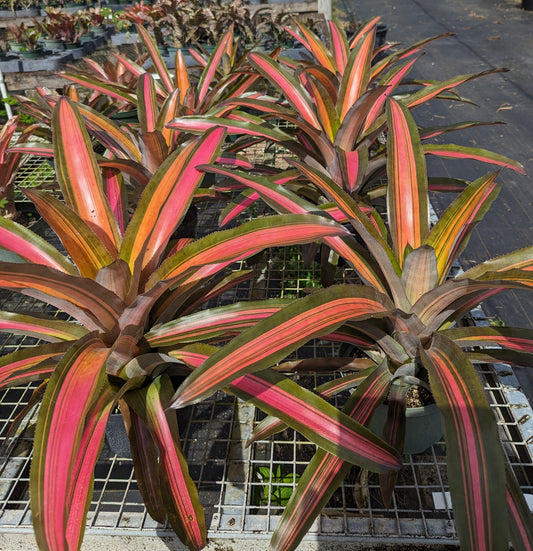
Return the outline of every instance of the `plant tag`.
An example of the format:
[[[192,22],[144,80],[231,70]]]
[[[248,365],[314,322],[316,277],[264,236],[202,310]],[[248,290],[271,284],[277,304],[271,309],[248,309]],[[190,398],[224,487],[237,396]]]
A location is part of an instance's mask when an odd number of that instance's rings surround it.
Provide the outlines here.
[[[451,495],[450,492],[433,492],[432,495],[434,506],[436,510],[452,509]]]

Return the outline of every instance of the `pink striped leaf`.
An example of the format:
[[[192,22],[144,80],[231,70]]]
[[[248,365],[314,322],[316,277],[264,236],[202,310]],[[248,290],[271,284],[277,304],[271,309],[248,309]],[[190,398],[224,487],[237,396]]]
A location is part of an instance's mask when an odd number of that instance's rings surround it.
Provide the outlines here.
[[[423,148],[425,154],[448,158],[459,159],[469,159],[496,165],[505,168],[511,169],[521,174],[526,174],[525,170],[522,164],[505,156],[483,149],[456,145],[454,144],[425,144]]]
[[[200,103],[204,101],[212,84],[222,58],[226,53],[228,48],[233,44],[233,28],[230,28],[222,37],[216,45],[203,70],[198,81],[197,88],[198,102]]]
[[[370,119],[372,112],[376,111],[381,112],[384,103],[389,94],[389,88],[378,86],[370,90],[364,92],[350,108],[345,115],[335,137],[334,145],[343,150],[350,151],[355,149],[359,143],[363,142],[362,138],[367,126],[374,121]],[[377,131],[373,126],[371,131]]]
[[[102,168],[116,169],[130,176],[133,181],[132,184],[137,188],[139,192],[147,185],[152,175],[152,173],[145,167],[140,164],[140,162],[131,160],[121,159],[113,158],[115,159],[109,159],[98,160],[98,165]]]
[[[61,76],[67,79],[86,88],[97,91],[116,100],[122,101],[133,104],[135,103],[135,95],[126,87],[116,83],[103,82],[93,77],[88,77],[80,73],[64,72]]]
[[[0,217],[0,247],[17,254],[23,259],[33,263],[49,267],[65,273],[73,275],[77,273],[76,267],[64,256],[58,252],[56,248],[51,245],[45,240],[27,228],[7,218]]]
[[[508,546],[506,515],[502,506],[506,498],[505,473],[505,461],[493,415],[477,373],[455,344],[441,335],[434,334],[430,346],[421,351],[422,362],[428,371],[433,395],[442,414],[446,441],[448,474],[454,510],[454,516],[460,539],[470,549],[502,549]]]
[[[82,276],[94,279],[99,270],[113,262],[114,258],[95,233],[91,227],[72,210],[48,192],[27,189],[26,195],[34,203],[44,219],[61,239],[63,245]]]
[[[387,144],[388,157],[387,161],[388,189],[387,197],[390,231],[395,255],[401,268],[407,252],[411,249],[415,249],[421,246],[429,230],[429,209],[427,189],[427,178],[425,161],[416,125],[408,110],[402,104],[390,98],[387,108],[387,115],[389,122],[389,132]]]
[[[250,256],[265,248],[273,246],[284,246],[312,242],[328,236],[346,235],[347,231],[342,226],[321,216],[308,214],[304,215],[276,215],[256,219],[230,230],[226,230],[211,234],[186,246],[173,256],[164,261],[151,279],[149,284],[181,275],[185,273],[192,268],[204,265],[230,262]]]
[[[122,301],[115,295],[91,279],[71,276],[44,266],[30,263],[16,264],[0,262],[0,288],[10,289],[46,302],[70,314],[91,330],[110,330],[115,326],[124,307]]]
[[[312,30],[302,23],[295,19],[294,22],[298,27],[300,32],[303,37],[302,41],[297,34],[293,34],[310,52],[315,58],[318,65],[324,67],[334,74],[339,70],[336,66],[334,58],[324,45],[324,43]]]
[[[89,334],[73,345],[60,362],[50,379],[40,408],[34,443],[34,453],[30,475],[30,500],[34,533],[39,546],[44,549],[68,550],[79,546],[85,522],[85,517],[92,492],[92,480],[95,461],[102,444],[103,432],[102,424],[110,410],[113,400],[107,384],[103,367],[109,350],[96,334]],[[102,409],[98,410],[94,406],[103,399]]]
[[[145,505],[149,514],[153,519],[162,524],[166,521],[166,513],[164,504],[162,499],[156,445],[146,425],[135,411],[127,405],[127,401],[123,400],[119,404],[127,431],[134,467],[135,477]]]
[[[229,134],[241,134],[271,139],[277,142],[294,141],[289,135],[273,127],[251,123],[246,120],[232,120],[206,115],[204,116],[188,116],[180,117],[167,124],[168,128],[189,132],[202,133],[214,127],[222,127],[226,129]]]
[[[49,319],[4,311],[0,311],[0,332],[8,332],[12,334],[31,336],[49,342],[56,342],[74,340],[82,337],[87,331],[84,327],[77,324],[53,318]]]
[[[533,271],[533,246],[529,246],[481,263],[459,275],[456,279],[468,279],[466,278],[476,279],[489,272],[504,272],[510,270],[518,270]]]
[[[176,89],[166,98],[160,110],[156,123],[156,129],[161,132],[169,148],[171,148],[174,144],[174,140],[176,137],[176,132],[172,129],[167,127],[167,124],[181,115],[181,107],[180,102],[181,94],[179,89]]]
[[[481,351],[468,351],[464,353],[470,361],[477,364],[484,363],[505,363],[514,366],[531,368],[533,365],[533,354],[521,352],[512,351],[504,349],[494,349],[490,347]]]
[[[267,440],[272,436],[281,432],[287,428],[287,424],[276,417],[271,416],[267,416],[255,427],[252,433],[245,443],[246,447],[252,446],[250,445],[261,440]]]
[[[144,338],[152,347],[173,346],[183,343],[215,338],[242,332],[246,328],[250,327],[259,321],[278,311],[290,302],[286,300],[272,299],[258,302],[254,301],[243,303],[237,303],[212,309],[208,309],[176,319],[167,323],[155,327],[145,334]]]
[[[441,282],[445,280],[453,263],[466,246],[470,236],[476,225],[481,221],[500,191],[501,185],[496,182],[497,172],[481,177],[466,188],[460,195],[445,211],[431,230],[426,238],[425,243],[434,249],[437,258],[438,274],[438,281]]]
[[[245,375],[233,381],[230,388],[231,392],[242,399],[249,401],[269,414],[278,418],[324,450],[336,455],[341,459],[377,472],[387,472],[399,469],[402,463],[396,451],[378,438],[369,430],[312,392],[303,388],[293,381],[271,370],[265,370],[258,373]]]
[[[206,545],[206,530],[204,516],[196,488],[188,472],[186,460],[182,452],[179,440],[179,431],[175,412],[167,408],[172,391],[172,383],[166,374],[158,377],[146,388],[125,395],[126,401],[146,425],[159,451],[159,465],[160,487],[162,502],[166,510],[170,524],[181,540],[190,550],[199,550]]]
[[[296,489],[293,493],[272,536],[271,545],[272,551],[290,551],[295,550],[313,522],[351,469],[351,465],[337,456],[319,449],[303,473]],[[389,387],[390,381],[390,375],[385,362],[380,366],[375,368],[373,374],[368,376],[358,389],[350,398],[343,408],[343,412],[362,424],[366,424],[374,408],[381,402]]]
[[[439,82],[426,86],[417,92],[406,97],[404,103],[407,107],[411,109],[434,98],[447,91],[451,90],[456,86],[484,76],[500,72],[506,72],[507,69],[496,68],[469,75],[459,75],[445,81]]]
[[[66,505],[68,513],[66,522],[67,528],[66,537],[69,549],[79,549],[82,543],[87,515],[91,504],[94,481],[94,470],[104,441],[105,427],[115,401],[116,392],[106,380],[97,398],[93,403],[87,414],[82,436],[76,455],[76,461],[73,467],[69,500]],[[70,502],[75,505],[69,507]]]
[[[102,177],[95,157],[90,139],[78,110],[75,105],[65,98],[61,98],[54,108],[53,114],[52,127],[54,134],[54,155],[57,179],[65,201],[86,223],[90,225],[101,240],[111,251],[118,250],[120,239],[119,230],[104,193]]]
[[[153,66],[167,94],[170,94],[174,88],[168,69],[160,53],[155,41],[146,28],[141,25],[136,25],[136,29],[140,39],[141,39],[149,54],[153,64]]]
[[[40,345],[29,348],[23,348],[15,352],[4,355],[0,359],[0,388],[9,386],[22,385],[32,381],[46,379],[53,371],[62,355],[71,347],[72,343],[68,341]]]
[[[509,464],[505,462],[506,474],[506,498],[510,537],[513,549],[517,551],[533,551],[533,523],[530,508],[527,503],[522,490]]]
[[[152,75],[147,72],[140,76],[137,85],[137,110],[141,133],[150,133],[155,130],[158,116],[158,110],[157,99],[154,81]]]
[[[317,116],[325,132],[333,144],[336,134],[340,124],[339,118],[335,106],[332,101],[326,90],[318,80],[311,78],[308,79],[308,85],[317,110]]]
[[[334,21],[328,20],[331,40],[331,45],[336,66],[337,71],[342,77],[347,63],[349,53],[349,49],[345,34]]]
[[[349,110],[368,88],[370,76],[370,66],[373,54],[375,35],[375,30],[372,29],[365,35],[351,51],[348,60],[346,68],[342,77],[338,100],[340,107],[339,117],[342,122]]]
[[[346,285],[333,287],[319,291],[292,304],[263,320],[234,339],[219,352],[210,357],[201,367],[195,370],[179,388],[172,401],[172,407],[179,407],[196,402],[222,388],[239,376],[269,367],[282,360],[291,352],[312,338],[326,334],[336,329],[349,319],[365,319],[369,317],[380,317],[389,314],[393,303],[384,295],[370,288]]]
[[[121,129],[114,121],[88,106],[81,104],[77,104],[78,109],[84,120],[88,131],[94,136],[120,159],[130,159],[136,161],[141,161],[141,156],[138,146],[129,133]]]
[[[177,150],[169,156],[153,176],[140,199],[136,210],[126,230],[120,253],[120,257],[128,263],[132,272],[136,264],[143,270],[152,271],[158,263],[172,233],[184,217],[193,197],[195,191],[202,181],[203,175],[196,167],[201,164],[213,162],[218,155],[225,133],[222,128],[215,128],[204,134],[201,138],[191,141],[182,148]]]
[[[248,57],[253,66],[274,86],[284,94],[287,100],[299,115],[309,124],[316,129],[320,130],[321,127],[312,101],[308,93],[305,89],[298,81],[271,58],[266,55],[258,53],[250,53]]]
[[[481,327],[473,326],[450,329],[440,332],[453,341],[460,347],[488,346],[495,345],[500,346],[506,349],[533,354],[533,330],[524,328],[506,327]]]
[[[429,330],[436,331],[444,321],[440,317],[441,313],[447,316],[455,315],[468,306],[473,307],[487,297],[497,293],[507,288],[524,288],[522,282],[516,280],[516,274],[514,270],[508,281],[497,279],[484,281],[468,280],[449,280],[426,293],[413,305],[410,312],[416,315]],[[516,271],[520,274],[528,272]],[[530,283],[532,278],[529,278]]]
[[[483,126],[505,124],[501,121],[461,121],[459,122],[443,126],[429,127],[425,127],[420,130],[420,136],[422,140],[426,140],[440,136],[450,132]]]
[[[18,143],[10,146],[7,152],[8,153],[30,154],[49,158],[53,158],[54,152],[52,144],[43,143],[39,142],[30,142],[26,143]]]
[[[360,234],[367,232],[368,238],[364,237],[377,259],[383,257],[380,267],[387,269],[394,260],[391,252],[386,243],[350,196],[345,193],[324,174],[296,161],[290,161],[295,165],[314,183],[334,198],[335,204],[342,203],[343,209],[346,214],[350,212],[352,224],[357,220],[357,229]],[[210,172],[225,175],[256,190],[267,203],[279,212],[309,213],[316,212],[316,207],[280,186],[273,185],[267,178],[216,166],[218,167],[209,167]],[[354,266],[360,275],[379,289],[384,289],[375,269],[365,254],[354,240],[349,241],[345,238],[325,236],[323,241]],[[400,282],[394,271],[389,270],[389,280]],[[378,242],[378,246],[369,242]]]
[[[122,176],[119,171],[108,167],[103,167],[102,174],[105,194],[114,217],[117,222],[121,236],[123,236],[127,222],[126,223],[127,196]]]

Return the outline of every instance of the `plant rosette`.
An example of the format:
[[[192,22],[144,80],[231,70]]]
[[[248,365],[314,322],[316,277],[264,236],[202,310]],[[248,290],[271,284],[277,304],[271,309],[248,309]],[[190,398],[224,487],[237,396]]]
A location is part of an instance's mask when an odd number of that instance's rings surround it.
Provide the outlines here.
[[[429,188],[425,160],[426,149],[407,105],[389,97],[386,102],[387,152],[386,220],[370,205],[359,202],[323,172],[296,160],[293,164],[335,205],[358,234],[358,239],[325,239],[326,244],[356,271],[364,285],[336,285],[315,291],[248,329],[224,347],[208,351],[174,396],[170,407],[185,407],[231,384],[243,374],[269,376],[283,386],[282,374],[308,370],[307,362],[282,362],[312,337],[350,343],[360,349],[365,357],[315,359],[313,367],[318,371],[352,370],[350,374],[314,389],[322,398],[355,388],[341,410],[368,428],[374,409],[387,401],[387,418],[381,438],[402,454],[404,449],[408,389],[414,385],[429,386],[441,416],[445,437],[447,470],[456,526],[461,542],[471,542],[474,549],[507,549],[510,539],[516,549],[533,540],[533,520],[526,501],[513,472],[507,466],[495,418],[474,364],[502,362],[525,367],[533,367],[533,330],[524,328],[454,326],[469,310],[491,296],[508,289],[533,290],[533,245],[485,262],[451,278],[450,271],[473,231],[497,196],[501,186],[497,181],[499,172],[489,173],[466,185],[435,225],[430,226]],[[351,466],[338,455],[319,450],[306,468],[273,533],[271,550],[295,549],[324,506],[337,489]],[[315,212],[317,207],[272,179],[234,169],[211,166],[204,169],[249,187],[279,212]],[[282,406],[257,427],[251,440],[263,439],[285,428]],[[391,503],[398,473],[380,473],[380,488],[385,505]],[[368,313],[380,303],[382,312],[358,321],[354,317],[360,309]],[[260,396],[244,392],[240,395],[263,409]],[[205,385],[206,376],[212,382],[208,390]]]
[[[194,346],[220,338],[230,338],[248,325],[285,306],[286,301],[247,302],[206,309],[208,301],[256,275],[252,271],[232,272],[234,262],[254,255],[263,248],[313,242],[331,236],[348,236],[346,229],[323,216],[274,215],[200,238],[173,238],[201,186],[203,174],[197,167],[223,160],[224,128],[209,130],[202,136],[177,145],[150,173],[140,165],[141,158],[132,135],[96,111],[65,96],[51,95],[43,96],[51,110],[51,142],[16,147],[11,153],[36,153],[54,159],[62,200],[45,191],[25,190],[47,224],[57,233],[66,250],[65,255],[33,232],[10,220],[0,218],[0,246],[21,256],[25,263],[0,262],[0,287],[39,298],[72,317],[73,322],[2,311],[2,330],[36,336],[45,343],[0,358],[0,386],[5,387],[41,379],[46,381],[35,434],[30,484],[30,498],[34,531],[40,549],[54,548],[57,541],[68,541],[68,548],[80,549],[92,493],[94,472],[109,416],[118,405],[127,428],[137,481],[151,517],[162,524],[167,520],[188,548],[195,551],[205,546],[207,534],[202,506],[182,452],[176,413],[168,408],[175,389],[172,378],[187,376],[192,369],[180,356],[195,355]],[[310,439],[328,447],[323,431],[346,436],[339,452],[348,460],[358,460],[358,425],[320,400],[325,410],[316,438],[312,436],[313,416],[307,418]],[[142,134],[156,137],[158,146],[165,142],[165,124],[172,113],[146,108],[138,118]],[[378,438],[372,437],[378,457],[367,460],[368,465],[387,470],[399,466],[397,454]],[[84,117],[102,140],[118,154],[114,159],[97,159]],[[149,74],[140,80],[138,92],[145,91],[142,106],[157,106],[155,83]],[[133,181],[137,194],[125,193]],[[275,384],[265,380],[263,384],[275,391]],[[66,415],[72,430],[64,431]],[[121,171],[129,175],[127,188]],[[301,415],[293,423],[301,429]],[[266,400],[277,403],[277,395]]]

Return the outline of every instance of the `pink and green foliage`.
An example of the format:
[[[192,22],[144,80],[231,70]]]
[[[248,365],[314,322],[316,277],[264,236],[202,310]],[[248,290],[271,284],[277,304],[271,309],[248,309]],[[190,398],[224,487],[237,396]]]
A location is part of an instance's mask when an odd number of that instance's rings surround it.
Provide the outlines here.
[[[469,75],[463,75],[439,82],[408,82],[408,76],[424,45],[436,38],[431,38],[394,52],[375,62],[374,40],[378,22],[378,17],[364,25],[349,43],[344,33],[334,22],[330,21],[329,47],[303,24],[297,22],[298,32],[288,30],[309,52],[311,60],[296,61],[255,52],[249,53],[248,58],[252,67],[277,93],[277,97],[250,95],[226,99],[221,105],[232,109],[223,117],[228,132],[248,135],[252,138],[276,142],[294,155],[298,161],[293,163],[297,170],[292,175],[292,185],[300,189],[299,193],[309,199],[313,196],[316,204],[324,203],[324,195],[308,172],[311,168],[320,175],[329,177],[334,184],[353,197],[371,204],[387,190],[383,183],[387,161],[387,149],[383,137],[387,130],[386,100],[394,95],[401,95],[403,104],[412,109],[435,98],[467,102],[455,92],[455,86],[497,71],[490,71]],[[437,146],[428,145],[427,154],[451,158],[470,158],[524,172],[520,164],[497,154],[484,150],[445,144]],[[169,126],[183,131],[202,132],[211,125],[221,125],[220,116],[209,118],[188,115],[172,122]],[[424,140],[483,123],[469,122],[420,131]],[[447,178],[429,180],[430,189],[437,186],[441,190],[459,191],[465,187],[465,182]],[[224,214],[223,223],[228,221],[252,202],[248,195]],[[269,120],[280,120],[288,123],[283,133],[276,134],[270,126]],[[250,116],[249,109],[262,113],[261,117]]]
[[[0,130],[0,212],[2,216],[10,218],[16,217],[15,200],[15,192],[14,181],[23,160],[23,155],[20,153],[7,150],[15,144],[22,144],[28,142],[36,128],[32,126],[25,128],[19,128],[19,117],[17,116],[8,120]],[[20,133],[16,137],[16,132]]]
[[[39,548],[57,551],[80,548],[92,490],[93,470],[103,442],[104,429],[111,411],[119,404],[127,426],[139,486],[151,514],[160,522],[167,520],[190,549],[201,549],[207,540],[201,505],[180,447],[175,414],[167,409],[174,391],[170,376],[186,376],[191,370],[178,356],[181,349],[199,341],[214,342],[239,334],[246,327],[281,309],[280,300],[204,309],[209,300],[253,276],[250,271],[232,272],[235,262],[253,255],[268,246],[283,246],[348,234],[344,228],[325,216],[273,215],[198,239],[174,239],[204,175],[196,168],[217,161],[226,131],[217,127],[173,150],[150,175],[131,211],[121,204],[114,179],[100,166],[83,119],[84,107],[65,97],[54,101],[51,118],[53,156],[62,200],[40,189],[26,192],[46,222],[59,237],[66,252],[61,252],[34,233],[11,220],[1,219],[0,247],[17,253],[25,262],[0,262],[0,287],[38,299],[71,316],[71,322],[7,312],[0,313],[0,331],[38,337],[44,344],[5,356],[0,363],[0,383],[2,387],[45,380],[30,479],[32,519]],[[389,446],[346,417],[341,419],[334,410],[321,414],[320,431],[313,431],[316,414],[314,410],[303,417],[310,438],[322,443],[328,431],[344,437],[341,452],[346,460],[358,458],[361,437],[383,455],[364,463],[384,471],[398,465],[396,456]],[[277,400],[277,382],[259,376],[253,381],[272,391],[265,399],[267,405]],[[284,395],[288,410],[301,399],[288,391]],[[295,413],[284,421],[301,427],[302,416]],[[373,304],[380,315],[385,311],[381,304]],[[250,392],[249,381],[243,376],[245,391]],[[151,121],[142,121],[149,133]],[[325,442],[329,451],[334,451],[333,444]],[[117,149],[121,134],[116,132]]]
[[[312,171],[314,183],[325,197],[343,213],[364,244],[364,249],[347,237],[326,240],[359,273],[364,284],[361,288],[342,285],[326,288],[293,303],[254,325],[218,351],[207,351],[205,360],[184,381],[173,398],[172,407],[182,407],[226,386],[238,384],[243,374],[259,371],[262,375],[312,336],[347,342],[367,354],[375,364],[347,378],[357,389],[343,412],[365,425],[373,409],[388,397],[392,411],[382,437],[401,452],[404,444],[394,437],[405,429],[406,389],[414,384],[429,388],[441,412],[446,440],[448,473],[456,523],[463,549],[506,549],[510,537],[516,549],[527,549],[533,528],[527,505],[506,462],[498,436],[497,425],[474,365],[478,362],[505,361],[517,366],[533,365],[533,330],[486,327],[452,327],[468,310],[505,289],[531,289],[533,285],[533,246],[486,262],[454,277],[450,273],[451,266],[465,247],[472,232],[499,193],[498,173],[484,175],[462,191],[432,228],[428,223],[430,217],[424,149],[408,107],[389,97],[386,107],[389,134],[387,146],[387,224],[373,208],[363,212],[353,197],[320,171]],[[322,448],[306,469],[273,535],[272,550],[294,550],[312,522],[342,480],[348,466],[339,453],[330,455]],[[234,170],[213,167],[217,171],[250,188],[279,212],[314,213],[317,207],[270,179]],[[380,475],[384,502],[391,501],[396,477],[390,472]],[[285,427],[283,416],[264,408],[280,420],[269,420],[260,437]],[[376,315],[356,319],[371,304]],[[319,396],[330,395],[334,389],[317,388]],[[338,362],[331,360],[330,370],[338,368]],[[291,364],[290,372],[298,371],[298,365]],[[285,366],[276,367],[277,377]]]

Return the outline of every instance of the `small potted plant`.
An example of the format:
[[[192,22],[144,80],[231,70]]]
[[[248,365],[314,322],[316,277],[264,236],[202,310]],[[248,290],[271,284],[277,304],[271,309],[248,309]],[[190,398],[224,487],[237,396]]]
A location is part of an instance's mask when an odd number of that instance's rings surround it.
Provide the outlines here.
[[[29,26],[24,22],[17,24],[8,24],[7,27],[14,39],[9,40],[8,42],[12,50],[17,52],[23,57],[29,59],[40,57],[44,54],[44,50],[39,41],[41,33],[38,27],[33,26]]]

